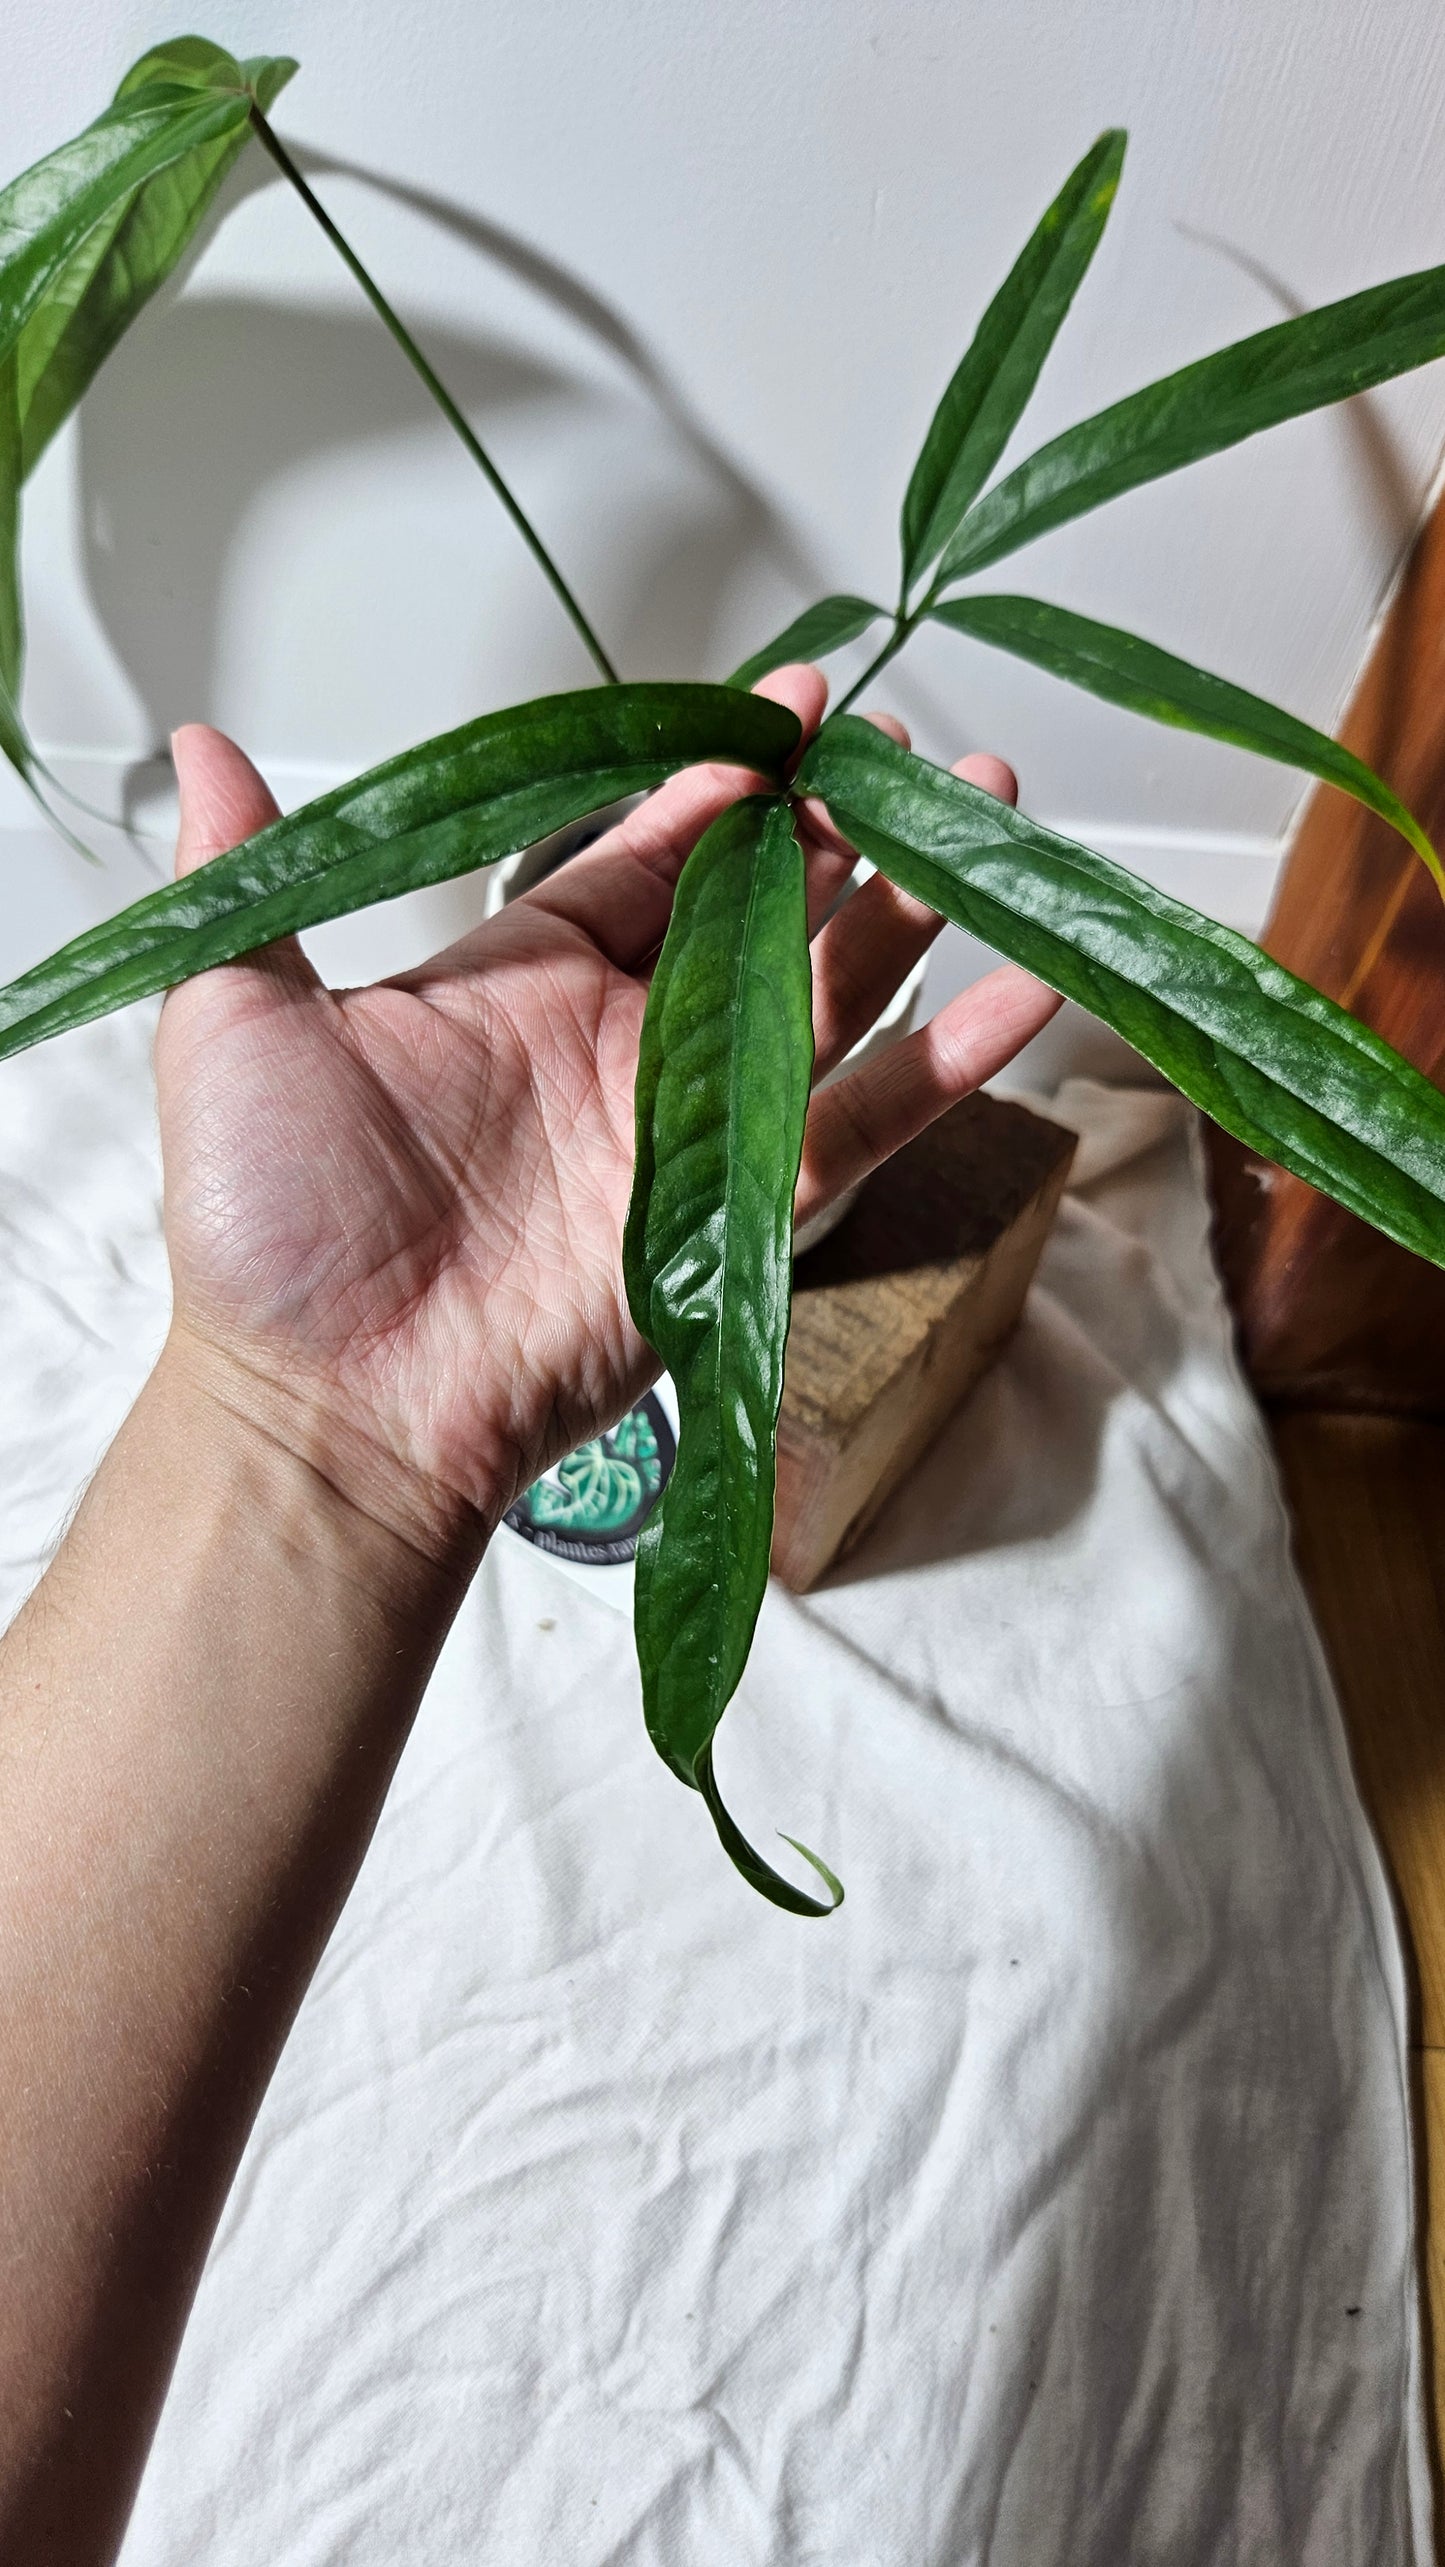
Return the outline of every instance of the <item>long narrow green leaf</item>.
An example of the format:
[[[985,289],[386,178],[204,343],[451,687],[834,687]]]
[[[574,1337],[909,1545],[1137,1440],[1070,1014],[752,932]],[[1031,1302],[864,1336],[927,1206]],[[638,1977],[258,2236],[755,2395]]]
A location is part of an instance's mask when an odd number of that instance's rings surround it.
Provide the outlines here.
[[[1020,657],[1093,694],[1163,724],[1195,731],[1307,772],[1344,791],[1389,822],[1422,859],[1445,894],[1445,872],[1423,827],[1384,780],[1350,751],[1278,707],[1127,632],[1027,596],[971,594],[930,609],[933,619]]]
[[[246,143],[251,100],[271,101],[296,67],[288,59],[241,62],[202,38],[181,38],[144,56],[127,74],[111,106],[89,128],[0,191],[0,511],[0,749],[38,793],[38,766],[19,713],[24,654],[18,555],[20,486],[132,320],[182,258],[229,168]]]
[[[742,1676],[767,1579],[773,1520],[775,1442],[791,1296],[792,1212],[812,1070],[812,1003],[803,858],[786,803],[762,796],[734,804],[705,834],[687,861],[648,998],[637,1076],[637,1168],[623,1257],[633,1319],[674,1377],[680,1417],[677,1460],[661,1504],[641,1536],[636,1562],[635,1621],[648,1729],[659,1752],[681,1779],[703,1791],[726,1849],[756,1888],[798,1914],[830,1911],[777,1876],[742,1838],[721,1804],[711,1770],[712,1736]]]
[[[905,495],[901,532],[905,594],[943,547],[987,479],[1027,404],[1049,351],[1098,245],[1118,186],[1128,136],[1114,128],[1102,134],[1074,170],[1045,214],[982,320],[936,411]]]
[[[243,93],[156,82],[111,107],[86,130],[0,191],[0,355],[14,346],[96,230],[105,225],[140,188],[196,151],[245,131],[250,101]]]
[[[1239,936],[893,744],[863,721],[841,716],[824,726],[799,768],[797,789],[820,794],[838,826],[861,852],[906,889],[1113,1026],[1191,1099],[1248,1146],[1297,1174],[1412,1251],[1445,1266],[1445,1097],[1380,1038]]]
[[[237,848],[83,934],[0,992],[0,1058],[301,929],[491,863],[620,798],[649,788],[679,768],[709,758],[775,776],[800,737],[797,719],[784,708],[723,686],[660,683],[620,686],[546,698],[488,716],[409,751],[275,822]]]
[[[19,568],[20,428],[16,387],[16,358],[13,350],[0,359],[0,752],[16,770],[53,827],[77,852],[94,862],[91,852],[56,813],[42,786],[50,779],[26,733],[19,704],[24,652],[24,620]]]
[[[1153,478],[1172,472],[1289,418],[1343,399],[1445,355],[1445,265],[1392,280],[1250,336],[1145,387],[1060,435],[1027,459],[975,503],[942,557],[940,582],[984,568],[1025,543]]]
[[[18,351],[24,475],[28,474],[127,328],[184,256],[250,133],[243,120],[164,167],[111,210],[59,277],[23,332]],[[121,82],[113,107],[160,85],[177,93],[236,92],[268,109],[297,68],[290,58],[262,58],[241,62],[200,38],[180,39],[141,58]]]
[[[733,671],[728,682],[736,687],[749,688],[772,670],[795,661],[810,661],[845,645],[886,614],[887,610],[855,596],[838,594],[825,598],[799,615],[766,645]]]
[[[19,567],[20,473],[21,437],[14,351],[0,359],[0,751],[23,774],[29,774],[30,751],[19,715],[19,697],[24,651],[24,626]]]

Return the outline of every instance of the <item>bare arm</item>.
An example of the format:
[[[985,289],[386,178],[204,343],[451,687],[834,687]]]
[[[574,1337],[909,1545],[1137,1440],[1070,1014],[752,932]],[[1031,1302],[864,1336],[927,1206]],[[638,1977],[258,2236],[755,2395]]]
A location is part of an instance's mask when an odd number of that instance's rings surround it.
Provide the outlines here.
[[[176,1314],[163,1358],[89,1492],[53,1566],[0,1649],[0,2555],[46,2567],[95,2567],[115,2554],[210,2235],[282,2041],[365,1848],[437,1651],[496,1519],[537,1470],[623,1411],[652,1371],[619,1293],[620,1234],[631,1172],[631,1082],[648,965],[688,846],[745,779],[703,772],[679,779],[599,848],[433,965],[372,991],[328,994],[290,946],[189,983],[166,1004],[157,1055]],[[804,1217],[1007,1059],[1056,1003],[1022,974],[1005,968],[869,1071],[816,1099],[798,1205]],[[820,1067],[847,1052],[938,924],[881,881],[852,901],[814,943]],[[184,796],[181,865],[200,861],[265,822],[273,806],[240,754],[212,733],[177,735]],[[823,696],[816,673],[791,670],[770,683],[815,722]],[[820,908],[851,861],[821,837],[810,862]],[[975,780],[1011,789],[1006,773],[983,761]]]
[[[281,2043],[355,1872],[462,1583],[466,1554],[439,1565],[354,1506],[242,1407],[212,1358],[174,1338],[89,1492],[56,1562],[4,1644],[0,1840],[0,2172],[0,2556],[73,2567],[114,2554],[213,2226]]]

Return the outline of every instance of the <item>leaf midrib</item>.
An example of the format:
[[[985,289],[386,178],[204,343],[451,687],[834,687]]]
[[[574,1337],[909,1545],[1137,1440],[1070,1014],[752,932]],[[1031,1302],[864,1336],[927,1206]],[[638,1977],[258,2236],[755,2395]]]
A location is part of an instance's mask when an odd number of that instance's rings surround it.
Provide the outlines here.
[[[1331,1120],[1315,1099],[1277,1065],[1261,1068],[1230,1039],[1181,1012],[1165,990],[1133,980],[1107,959],[1076,946],[1080,959],[1115,983],[1164,1011],[1179,1028],[1210,1046],[1220,1067],[1237,1063],[1250,1079],[1265,1082],[1307,1112]],[[1342,1010],[1343,1021],[1335,1030],[1372,1071],[1398,1085],[1393,1059],[1379,1060],[1364,1027]],[[948,869],[939,857],[892,836],[873,821],[850,815],[869,835],[886,836],[903,857],[946,874]],[[1026,908],[1014,906],[984,883],[968,885],[978,900],[1038,927],[1040,934],[1058,933]],[[1399,1096],[1396,1102],[1402,1128],[1393,1145],[1408,1150],[1417,1142],[1423,1152],[1430,1146],[1419,1131],[1414,1098]],[[1270,994],[1272,1003],[1286,1009],[1301,1028],[1317,1030],[1315,1018],[1299,1004],[1297,991],[1289,987]],[[1189,938],[1203,953],[1219,952],[1215,933],[1203,932],[1188,920],[1171,922],[1179,935]],[[1017,862],[1029,852],[1005,838],[969,850],[979,856],[998,854]],[[1435,1205],[1440,1199],[1425,1175],[1401,1159],[1399,1171]],[[1356,1147],[1370,1151],[1376,1146],[1346,1125],[1339,1126]],[[1234,932],[1208,921],[1220,937],[1234,941]],[[1071,867],[1086,882],[1094,879],[1085,866]],[[1258,950],[1243,938],[1237,940],[1249,954]],[[1068,842],[1057,842],[1059,855],[1068,856]],[[1138,887],[1143,894],[1154,888],[1141,882]]]
[[[1245,969],[1249,958],[1261,958],[1277,972],[1286,986],[1269,994],[1274,1003],[1286,1006],[1301,1025],[1314,1026],[1317,1020],[1302,1006],[1296,976],[1237,931],[1193,912],[1142,877],[1117,869],[1132,901],[1161,917],[1173,931],[1189,937],[1202,951],[1225,951]],[[1112,890],[1110,860],[1038,823],[1004,809],[998,815],[1002,834],[995,840],[960,839],[961,851],[969,858],[1005,857],[1026,873],[1030,857],[1042,854],[1096,889]],[[1330,1024],[1374,1070],[1396,1079],[1397,1060],[1383,1040],[1342,1009],[1342,1022]],[[946,860],[930,849],[921,849],[865,812],[848,813],[859,827],[886,838],[906,857],[948,871]],[[828,791],[815,784],[809,789],[847,810],[847,793]],[[1102,876],[1094,868],[1109,868]]]
[[[726,1169],[723,1197],[723,1235],[719,1299],[719,1324],[716,1334],[718,1357],[713,1376],[714,1423],[720,1457],[725,1447],[723,1381],[729,1350],[728,1314],[733,1243],[733,1210],[735,1178],[740,1152],[734,1145],[737,1131],[742,1044],[736,1040],[730,1045],[729,1062]],[[762,855],[773,811],[783,806],[775,805],[762,819],[741,930],[733,948],[736,970],[732,992],[734,1025],[738,1024],[738,999],[747,974],[750,933],[763,878]],[[725,1590],[718,1563],[726,1558],[729,1546],[721,1540],[724,1507],[720,1502],[715,1519],[715,1537],[710,1546],[713,1589],[721,1597]],[[731,1472],[725,1475],[731,1504]]]

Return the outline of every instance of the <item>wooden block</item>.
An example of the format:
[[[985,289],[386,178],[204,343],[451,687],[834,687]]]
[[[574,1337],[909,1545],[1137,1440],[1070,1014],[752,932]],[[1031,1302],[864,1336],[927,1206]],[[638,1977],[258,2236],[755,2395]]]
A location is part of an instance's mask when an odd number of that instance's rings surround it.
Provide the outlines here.
[[[1424,2269],[1424,2305],[1427,2358],[1431,2359],[1433,2396],[1431,2401],[1435,2452],[1445,2449],[1445,2300],[1445,2052],[1429,2049],[1411,2054],[1411,2098],[1422,2165],[1417,2162],[1417,2204]]]
[[[1270,1420],[1294,1525],[1297,1557],[1338,1686],[1356,1774],[1390,1869],[1413,1960],[1411,2079],[1417,2143],[1417,2174],[1436,2456],[1445,2448],[1445,1724],[1445,1424],[1430,1419],[1299,1410],[1275,1411]]]
[[[1334,1202],[1216,1131],[1211,1148],[1218,1254],[1248,1368],[1262,1397],[1295,1405],[1445,1419],[1445,1272],[1389,1241]],[[1343,793],[1317,787],[1294,839],[1262,943],[1273,956],[1362,1019],[1445,1088],[1445,911],[1424,866],[1388,824]],[[1340,735],[1345,745],[1387,776],[1437,844],[1445,843],[1445,499],[1437,499],[1376,638]]]
[[[1075,1135],[1017,1105],[979,1094],[964,1100],[872,1176],[846,1222],[797,1264],[780,1423],[773,1571],[793,1591],[805,1591],[859,1537],[1012,1332],[1060,1197],[1075,1148]]]
[[[1338,1687],[1359,1783],[1389,1864],[1413,1945],[1421,2037],[1432,2048],[1445,2049],[1445,1573],[1445,1426],[1430,1421],[1304,1411],[1278,1413],[1270,1420],[1294,1526],[1296,1554]]]

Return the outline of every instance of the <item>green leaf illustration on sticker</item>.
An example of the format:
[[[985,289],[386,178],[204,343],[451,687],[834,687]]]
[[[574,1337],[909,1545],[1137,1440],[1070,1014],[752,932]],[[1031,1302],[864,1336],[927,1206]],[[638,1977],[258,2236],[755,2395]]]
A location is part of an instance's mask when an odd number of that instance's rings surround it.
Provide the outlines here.
[[[526,1492],[504,1519],[509,1528],[540,1549],[587,1567],[621,1567],[634,1557],[638,1538],[671,1475],[676,1447],[668,1417],[655,1393],[649,1392],[613,1429],[577,1448]]]

